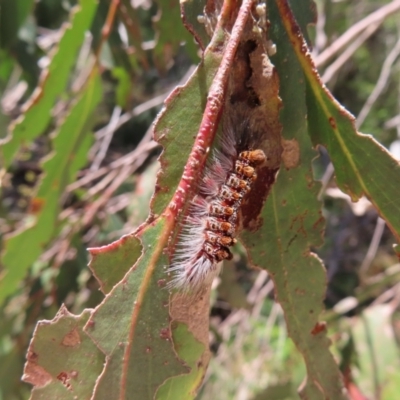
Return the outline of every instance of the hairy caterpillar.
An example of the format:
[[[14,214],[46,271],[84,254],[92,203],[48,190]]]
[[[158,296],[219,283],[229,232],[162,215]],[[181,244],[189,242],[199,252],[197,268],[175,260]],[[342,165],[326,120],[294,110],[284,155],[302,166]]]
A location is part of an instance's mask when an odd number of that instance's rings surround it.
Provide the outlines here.
[[[188,291],[198,291],[203,285],[212,281],[219,271],[218,263],[226,259],[231,259],[232,255],[229,248],[236,243],[237,218],[243,199],[250,190],[257,177],[256,168],[267,160],[264,152],[259,149],[248,149],[238,153],[236,149],[237,145],[233,131],[231,129],[223,136],[220,150],[214,150],[209,164],[206,168],[199,186],[199,192],[193,199],[179,237],[175,255],[172,260],[172,265],[167,271],[173,275],[168,287]]]

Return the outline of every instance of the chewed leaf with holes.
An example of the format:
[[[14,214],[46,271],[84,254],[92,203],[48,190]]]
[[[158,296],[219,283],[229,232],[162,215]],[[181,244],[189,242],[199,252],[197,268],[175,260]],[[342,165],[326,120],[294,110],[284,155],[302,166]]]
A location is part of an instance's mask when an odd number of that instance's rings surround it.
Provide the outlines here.
[[[107,295],[104,300],[94,312],[85,328],[87,333],[106,356],[105,367],[95,387],[93,399],[127,398],[153,399],[157,394],[158,398],[164,398],[182,384],[187,388],[174,398],[187,399],[194,396],[205,372],[209,357],[208,334],[209,289],[194,301],[183,294],[170,299],[170,294],[166,287],[167,279],[166,268],[170,262],[166,252],[173,227],[163,215],[154,215],[131,236],[99,249],[92,249],[93,260],[91,266]],[[221,56],[210,51],[206,54],[204,66],[200,67],[185,86],[173,94],[167,102],[164,117],[174,127],[163,131],[165,150],[162,160],[165,180],[161,183],[171,190],[165,198],[161,189],[154,195],[153,204],[157,204],[157,214],[161,214],[170,201],[182,174],[183,168],[193,144],[193,138],[199,126],[208,88],[200,85],[204,76],[210,86]],[[122,266],[117,272],[119,282],[109,275],[115,262]],[[186,118],[192,115],[193,104],[197,104],[199,109],[194,118]],[[139,239],[141,243],[140,251],[136,244]],[[159,130],[156,126],[156,136],[160,136]],[[131,267],[141,251],[141,256]],[[192,107],[181,107],[188,104]]]
[[[127,399],[134,393],[137,399],[152,399],[158,387],[170,376],[182,374],[189,371],[176,356],[173,347],[168,308],[169,300],[169,292],[165,288],[165,271],[161,264],[166,262],[161,249],[156,244],[164,226],[161,221],[153,227],[146,228],[141,238],[143,247],[143,255],[132,270],[128,273],[122,281],[115,286],[102,303],[95,311],[86,326],[85,330],[106,356],[106,363],[103,372],[96,386],[93,399],[108,399],[112,398]]]
[[[85,311],[79,316],[71,315],[63,305],[52,321],[42,321],[37,326],[28,350],[27,359],[24,371],[23,380],[34,385],[31,400],[50,399],[71,400],[75,398],[84,399],[90,399],[96,380],[102,369],[104,361],[104,356],[86,334],[82,330],[90,315],[90,311]]]
[[[94,385],[91,399],[181,399],[188,400],[194,398],[204,376],[210,355],[208,344],[208,324],[210,281],[194,294],[184,290],[168,290],[169,275],[165,272],[172,262],[195,196],[201,187],[215,191],[215,182],[222,187],[224,183],[241,209],[235,213],[234,230],[243,228],[242,237],[254,264],[268,268],[275,279],[278,299],[283,306],[291,335],[304,356],[308,370],[308,378],[303,393],[310,398],[322,398],[325,394],[341,400],[341,387],[336,365],[329,351],[323,325],[318,324],[318,315],[321,310],[325,277],[320,262],[310,255],[309,246],[321,242],[317,234],[322,227],[318,205],[313,199],[316,191],[308,163],[310,156],[305,149],[309,145],[304,134],[304,87],[299,86],[295,100],[288,100],[288,85],[283,97],[288,101],[287,115],[283,119],[285,139],[281,140],[279,81],[267,54],[270,46],[265,39],[267,26],[266,11],[262,4],[255,15],[252,0],[244,0],[241,5],[226,1],[218,12],[221,16],[207,27],[215,30],[201,64],[185,86],[172,93],[155,127],[155,137],[165,149],[160,159],[162,169],[159,175],[148,220],[131,235],[102,248],[91,250],[93,257],[91,266],[106,296],[103,301],[91,314],[83,330],[101,352],[105,364]],[[272,185],[282,162],[282,171],[276,188]],[[219,213],[216,203],[207,209],[208,214]],[[287,120],[289,114],[297,117],[293,128]],[[258,154],[263,154],[256,163],[249,162]],[[222,154],[215,149],[235,148]],[[61,377],[69,385],[70,375]],[[225,176],[216,178],[217,170]],[[211,164],[209,175],[203,174]],[[318,351],[322,361],[315,359]]]
[[[333,357],[329,350],[329,343],[324,324],[319,322],[319,315],[323,309],[323,300],[326,287],[326,275],[320,261],[310,251],[310,247],[321,245],[324,222],[321,216],[321,205],[316,199],[319,187],[313,182],[311,162],[315,155],[308,140],[306,119],[307,109],[305,101],[306,89],[302,79],[302,73],[279,18],[275,2],[271,1],[268,8],[271,24],[270,37],[277,46],[277,54],[271,57],[280,78],[280,94],[283,104],[281,119],[283,128],[282,137],[282,167],[262,212],[263,224],[260,230],[253,233],[243,232],[242,236],[248,249],[252,264],[267,269],[274,281],[276,297],[283,309],[289,334],[303,356],[307,371],[307,378],[300,392],[303,399],[345,399],[342,386],[340,373]],[[303,11],[309,8],[303,2]]]
[[[197,137],[184,170],[177,170],[174,186],[179,183],[178,194],[171,203],[179,210],[175,216],[183,221],[179,238],[172,237],[175,253],[170,270],[173,278],[170,286],[186,290],[195,290],[207,283],[218,273],[217,262],[231,257],[229,247],[234,245],[239,219],[244,227],[257,224],[257,217],[273,182],[280,163],[281,147],[279,117],[278,81],[267,56],[268,46],[263,37],[267,26],[265,16],[255,20],[251,13],[243,22],[242,32],[236,37],[237,47],[228,72],[222,59],[215,81],[226,80],[219,90],[208,94],[208,101]],[[165,139],[160,135],[165,148],[161,163],[169,152],[177,154],[182,141],[168,142],[169,135]],[[210,119],[214,112],[220,106],[223,113],[216,140],[210,140],[209,131],[218,124],[218,119]],[[166,132],[174,126],[168,120],[172,114],[160,117],[158,128]],[[159,175],[157,190],[171,196],[167,191],[172,185],[164,185],[165,171]],[[185,112],[188,106],[178,96],[170,109]],[[210,153],[206,165],[203,153]],[[230,38],[235,38],[235,23]],[[220,14],[229,13],[229,5]],[[251,158],[257,154],[262,156],[257,160]],[[219,95],[223,90],[227,91],[224,96]],[[179,198],[185,198],[183,205]],[[170,170],[166,170],[171,180]],[[153,201],[153,208],[158,207]]]
[[[173,219],[169,210],[174,210],[178,195],[183,211],[190,203],[194,194],[176,190],[181,181],[185,165],[193,148],[193,139],[198,130],[210,91],[209,87],[220,71],[219,66],[224,55],[221,51],[225,46],[219,42],[227,37],[220,33],[205,53],[204,61],[185,86],[175,91],[166,102],[166,107],[155,128],[155,136],[164,145],[164,152],[161,158],[162,167],[152,205],[153,216],[135,232],[135,236],[141,241],[142,255],[121,281],[116,284],[93,314],[85,328],[87,333],[106,356],[105,367],[95,387],[93,399],[128,398],[134,393],[137,399],[167,398],[174,392],[174,399],[186,399],[193,398],[203,378],[209,358],[208,339],[209,285],[193,296],[183,291],[170,294],[166,287],[168,277],[165,271],[171,261],[174,248],[170,243],[181,229],[179,216]],[[281,148],[279,135],[277,81],[269,65],[268,69],[257,58],[261,58],[261,40],[253,31],[253,20],[242,19],[239,47],[238,57],[234,59],[236,52],[232,53],[230,69],[235,62],[255,71],[248,83],[254,90],[237,87],[235,82],[248,74],[240,68],[226,73],[225,88],[227,92],[225,112],[251,113],[247,118],[258,120],[254,130],[254,145],[264,150],[268,157],[266,164],[259,173],[260,182],[272,182],[280,159]],[[123,258],[125,267],[135,259],[128,254],[136,250],[128,247],[127,243],[117,242],[96,252],[92,268],[105,276],[106,265]],[[228,101],[237,95],[251,96],[257,111],[247,110],[245,100]],[[270,187],[258,187],[261,200],[256,204],[259,209]],[[251,225],[256,217],[254,211],[246,223]],[[262,93],[257,90],[260,84],[270,90]],[[263,134],[266,128],[271,134],[267,140]],[[267,112],[270,119],[263,125]],[[183,201],[183,193],[189,195]],[[212,136],[209,144],[214,145]],[[262,70],[269,72],[262,76]],[[208,155],[204,148],[202,154]]]

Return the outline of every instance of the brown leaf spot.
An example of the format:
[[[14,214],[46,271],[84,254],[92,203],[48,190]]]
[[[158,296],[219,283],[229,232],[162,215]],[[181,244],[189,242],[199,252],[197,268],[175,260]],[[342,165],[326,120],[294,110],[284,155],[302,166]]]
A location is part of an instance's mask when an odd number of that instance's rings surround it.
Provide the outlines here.
[[[62,345],[69,347],[73,347],[79,345],[81,342],[79,333],[77,329],[78,328],[75,328],[65,335],[62,341]]]
[[[37,362],[38,358],[39,358],[38,354],[34,353],[36,352],[30,351],[27,356],[28,361],[33,362]]]
[[[36,214],[38,214],[42,210],[45,203],[45,200],[42,198],[33,198],[30,203],[29,208],[29,213]]]
[[[300,150],[299,145],[296,139],[291,139],[293,140],[282,140],[282,145],[283,149],[282,156],[282,160],[286,168],[289,169],[295,168],[299,163],[300,157]]]
[[[70,378],[69,374],[63,371],[57,375],[57,379],[68,389],[72,388],[71,387],[70,382],[69,384]]]
[[[326,329],[326,322],[324,321],[320,322],[317,322],[313,328],[311,332],[312,335],[316,335],[322,332]]]
[[[24,372],[22,379],[23,381],[31,384],[37,387],[42,387],[46,385],[52,381],[52,377],[44,368],[37,364],[38,358],[38,354],[31,352],[29,352],[27,357],[28,361],[25,365]]]
[[[169,340],[171,336],[170,331],[170,329],[168,328],[162,328],[160,332],[160,338],[167,340]]]
[[[332,128],[335,129],[336,129],[337,125],[336,127],[336,122],[334,118],[333,117],[329,117],[329,122]]]
[[[160,279],[157,281],[157,285],[161,288],[162,288],[166,286],[166,279]]]

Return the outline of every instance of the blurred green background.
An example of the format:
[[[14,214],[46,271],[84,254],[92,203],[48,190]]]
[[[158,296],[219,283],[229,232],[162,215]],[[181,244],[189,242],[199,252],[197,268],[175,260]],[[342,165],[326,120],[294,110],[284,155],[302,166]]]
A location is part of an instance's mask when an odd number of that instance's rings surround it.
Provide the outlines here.
[[[1,162],[0,238],[4,248],[8,237],[28,225],[33,216],[46,215],[38,193],[45,193],[43,180],[50,154],[55,155],[54,178],[50,183],[59,189],[54,201],[62,212],[43,218],[43,226],[53,226],[45,232],[36,232],[35,256],[31,238],[26,242],[14,235],[13,249],[0,265],[0,279],[10,261],[20,265],[23,279],[7,286],[7,298],[0,307],[0,400],[29,399],[30,386],[20,381],[27,347],[37,320],[52,319],[63,302],[71,312],[78,314],[85,308],[96,306],[102,299],[96,280],[89,274],[87,248],[106,244],[133,230],[146,219],[158,167],[157,158],[162,149],[152,140],[152,123],[168,94],[178,85],[184,83],[200,59],[200,50],[180,21],[179,2],[141,0],[99,1],[90,18],[89,0],[82,0],[82,12],[75,14],[76,0],[0,0],[0,137],[3,147]],[[367,200],[354,204],[336,188],[327,155],[322,148],[314,165],[315,177],[323,182],[321,193],[327,225],[325,245],[316,251],[327,268],[328,284],[325,316],[333,343],[332,349],[346,378],[348,389],[372,399],[397,399],[400,392],[399,337],[400,265],[392,249],[394,238]],[[296,391],[305,373],[301,359],[287,335],[282,311],[273,298],[273,284],[266,273],[247,269],[244,252],[239,249],[229,268],[224,268],[219,285],[213,292],[210,329],[210,343],[214,355],[198,399],[296,399]],[[357,117],[360,130],[373,136],[400,159],[400,13],[384,13],[385,1],[362,0],[348,1],[319,0],[317,4],[318,22],[308,30],[314,42],[314,56],[324,81],[339,101]],[[82,114],[85,120],[81,127],[84,143],[66,128],[82,110],[74,106],[85,96],[91,81],[102,93],[92,104],[94,112]],[[365,25],[356,39],[346,43],[337,53],[332,50],[340,37],[373,14],[381,12],[381,20]],[[11,151],[8,136],[13,130],[19,134],[15,152]],[[29,117],[25,113],[25,126],[19,122],[28,108],[27,101],[37,94]],[[50,99],[48,105],[35,109],[43,98]],[[68,174],[62,174],[63,162],[69,165]],[[95,82],[94,74],[101,77],[101,82]],[[66,147],[74,139],[75,147]]]

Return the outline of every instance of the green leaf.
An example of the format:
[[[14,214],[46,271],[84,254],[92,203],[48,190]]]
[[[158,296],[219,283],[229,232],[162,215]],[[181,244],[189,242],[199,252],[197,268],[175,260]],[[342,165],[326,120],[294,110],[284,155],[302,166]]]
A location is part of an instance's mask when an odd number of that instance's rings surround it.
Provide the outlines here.
[[[301,390],[301,397],[309,399],[345,399],[339,370],[329,349],[330,342],[327,338],[324,325],[319,323],[319,316],[323,308],[326,280],[325,272],[320,262],[310,251],[310,247],[320,245],[322,241],[321,234],[324,227],[324,222],[321,216],[321,204],[316,200],[319,188],[314,182],[311,167],[311,161],[315,156],[308,138],[306,118],[308,112],[305,101],[305,86],[303,82],[303,76],[283,27],[280,23],[275,3],[270,1],[268,10],[271,23],[270,37],[277,46],[278,52],[271,59],[277,69],[280,79],[280,96],[284,105],[281,114],[283,144],[282,165],[276,182],[268,198],[262,213],[264,223],[260,231],[256,233],[243,232],[242,236],[249,251],[249,256],[253,264],[267,269],[275,284],[276,297],[284,311],[288,332],[304,359],[307,370],[307,379]],[[309,9],[303,1],[304,10]]]
[[[3,48],[11,46],[17,37],[18,31],[20,27],[24,22],[34,5],[34,0],[15,0],[11,1],[7,0],[0,0],[0,46]]]
[[[43,165],[44,176],[33,202],[34,207],[38,210],[35,217],[31,217],[26,228],[16,233],[5,241],[5,249],[3,261],[6,268],[0,280],[0,303],[15,290],[17,284],[25,275],[28,268],[40,255],[47,244],[53,237],[59,226],[60,199],[67,185],[74,181],[76,173],[86,162],[87,153],[93,140],[90,130],[90,118],[93,112],[101,98],[101,89],[99,77],[95,72],[89,79],[79,98],[72,107],[59,128],[58,133],[53,142],[53,153]]]
[[[160,388],[157,393],[156,398],[158,400],[168,400],[183,399],[187,400],[194,399],[196,394],[194,389],[199,387],[205,374],[208,361],[205,363],[199,361],[204,353],[204,344],[196,340],[190,332],[186,324],[179,323],[175,323],[173,327],[173,340],[175,348],[179,356],[191,370],[189,374],[182,375],[168,380]]]
[[[147,65],[146,55],[141,46],[143,40],[140,34],[140,22],[137,17],[136,12],[132,7],[130,0],[121,0],[121,4],[117,8],[121,21],[127,30],[129,37],[129,44],[130,48],[134,54],[127,53],[126,45],[124,44],[118,31],[119,22],[113,23],[106,42],[102,46],[103,28],[106,22],[110,4],[108,1],[101,0],[99,4],[91,29],[93,37],[92,47],[96,49],[102,45],[101,60],[102,67],[111,68],[114,64],[121,67],[126,74],[132,78],[140,60],[142,64]],[[129,88],[132,82],[129,82]]]
[[[186,27],[193,35],[203,51],[210,42],[210,37],[206,30],[204,21],[203,23],[199,22],[199,18],[204,17],[203,13],[206,6],[206,2],[202,1],[194,0],[188,0],[181,3],[181,9],[183,22]]]
[[[16,399],[20,396],[19,398],[27,398],[27,394],[29,394],[28,385],[21,385],[20,376],[23,369],[23,361],[18,349],[10,343],[12,347],[9,351],[5,351],[4,348],[5,336],[1,334],[0,345],[1,349],[0,358],[0,380],[1,384],[0,391],[0,399]],[[2,325],[4,325],[5,319],[2,315]]]
[[[149,213],[149,203],[154,193],[154,189],[159,169],[159,164],[156,160],[153,164],[148,166],[137,181],[134,191],[132,193],[132,197],[129,205],[127,209],[127,212],[129,216],[129,224],[133,227],[138,227],[147,217]]]
[[[140,242],[135,236],[124,236],[115,242],[103,247],[89,249],[92,259],[89,265],[94,275],[100,284],[101,289],[103,293],[108,293],[125,275],[136,262],[140,256],[142,251],[142,247]]]
[[[334,165],[337,183],[341,190],[345,192],[356,202],[364,194],[372,203],[400,242],[400,202],[392,200],[398,198],[398,183],[400,179],[400,163],[392,157],[387,150],[370,136],[361,134],[356,131],[354,123],[354,117],[337,102],[322,83],[317,71],[314,66],[308,49],[303,38],[299,33],[296,21],[286,10],[282,5],[282,14],[287,16],[283,21],[304,74],[307,90],[306,98],[308,113],[309,132],[314,146],[321,145],[326,147]]]
[[[128,102],[130,94],[132,87],[131,83],[131,79],[125,69],[116,67],[112,71],[112,76],[118,80],[118,84],[116,90],[116,104],[120,106],[121,108],[125,108]]]
[[[193,145],[193,137],[197,134],[202,117],[206,101],[208,89],[219,66],[220,59],[210,52],[210,54],[206,54],[204,59],[184,86],[176,88],[173,96],[167,99],[165,108],[158,118],[155,129],[154,134],[155,139],[163,146],[164,150],[159,160],[161,165],[161,169],[158,175],[156,190],[156,194],[152,200],[151,209],[154,214],[161,214],[172,198],[177,188],[183,173],[185,162],[188,158]]]
[[[184,165],[193,145],[193,138],[200,124],[208,90],[219,64],[219,55],[210,51],[202,64],[183,88],[177,90],[167,101],[166,109],[158,121],[155,130],[155,135],[162,143],[165,149],[161,159],[163,170],[158,176],[157,191],[153,198],[153,209],[155,213],[134,235],[142,241],[143,253],[139,260],[116,286],[108,294],[101,305],[97,308],[85,329],[106,356],[106,365],[96,386],[94,400],[114,398],[128,399],[130,394],[134,392],[138,399],[164,398],[175,392],[180,383],[186,387],[175,400],[194,397],[209,360],[208,334],[209,293],[204,293],[199,302],[178,293],[171,296],[165,286],[167,279],[165,270],[170,261],[166,256],[165,249],[171,236],[170,223],[161,215],[169,203],[180,180]],[[114,265],[123,256],[131,261],[138,255],[132,247],[117,242],[110,246],[121,248],[111,255],[112,248],[105,248],[95,261],[97,265]],[[129,264],[123,260],[124,268]],[[183,329],[182,323],[189,327]],[[171,319],[175,321],[170,327]],[[188,366],[193,366],[191,372]]]
[[[398,355],[399,348],[396,342],[395,336],[391,319],[393,310],[391,304],[384,304],[371,307],[365,310],[360,317],[354,317],[351,322],[351,332],[353,336],[359,364],[359,371],[354,375],[356,381],[364,394],[371,398],[376,398],[377,394],[380,398],[389,400],[395,398],[400,386],[399,382],[400,374],[400,363]]]
[[[198,48],[193,38],[182,23],[179,2],[171,2],[167,0],[157,0],[157,4],[160,8],[159,12],[159,16],[154,22],[155,29],[157,32],[157,37],[156,46],[154,50],[154,54],[156,62],[160,68],[165,69],[165,64],[170,62],[173,55],[177,53],[182,42],[185,42],[185,48],[193,62],[197,62],[199,58],[197,54]]]
[[[106,356],[106,364],[94,392],[94,400],[115,398],[122,399],[130,399],[133,392],[138,399],[153,399],[158,388],[167,378],[185,373],[189,370],[177,359],[173,346],[169,317],[169,292],[165,287],[166,275],[161,263],[167,264],[165,256],[161,256],[162,246],[156,245],[160,238],[163,227],[162,219],[156,225],[146,228],[142,235],[143,255],[137,263],[119,284],[114,287],[103,302],[95,311],[85,329],[96,344]]]
[[[8,80],[13,68],[13,62],[12,58],[8,55],[6,51],[0,49],[0,87],[3,93],[6,87]]]
[[[39,86],[34,92],[31,98],[25,107],[26,111],[20,119],[13,125],[9,140],[2,147],[1,157],[6,167],[10,166],[19,148],[28,145],[31,141],[44,132],[48,125],[51,119],[51,112],[56,100],[65,90],[72,69],[75,63],[77,52],[83,42],[84,34],[90,26],[97,4],[97,0],[81,0],[80,5],[75,8],[70,23],[65,25],[65,31],[61,39],[57,50],[53,57],[48,69],[43,74]]]
[[[104,361],[104,357],[87,335],[82,330],[91,313],[88,309],[78,316],[71,315],[63,305],[52,321],[40,321],[36,328],[29,347],[24,371],[23,380],[34,385],[31,396],[31,400],[48,399],[70,400],[75,399],[90,399],[97,378],[101,371]]]

